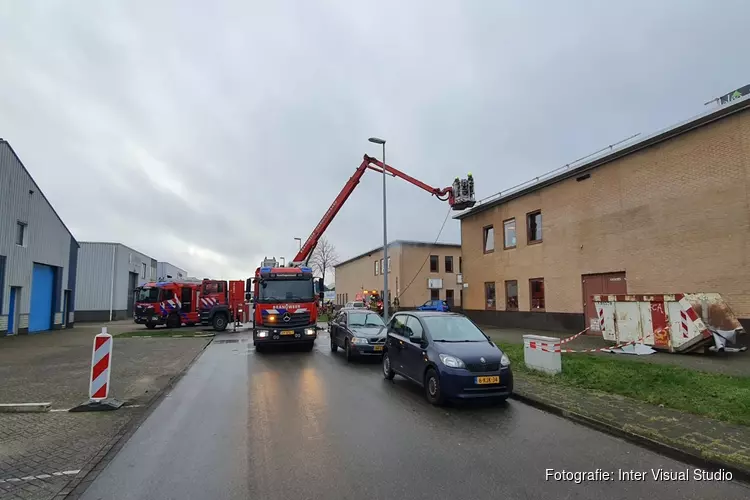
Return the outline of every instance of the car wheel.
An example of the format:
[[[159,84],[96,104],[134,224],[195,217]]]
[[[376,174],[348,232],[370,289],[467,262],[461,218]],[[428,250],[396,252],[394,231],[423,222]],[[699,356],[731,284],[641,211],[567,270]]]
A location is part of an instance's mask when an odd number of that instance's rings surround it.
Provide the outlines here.
[[[150,323],[146,323],[145,325],[147,328],[148,329],[153,329],[157,326],[156,325],[155,323],[148,322]]]
[[[350,344],[348,340],[346,340],[345,345],[345,350],[346,358],[347,362],[351,362],[353,359],[353,354],[351,351]]]
[[[432,404],[438,406],[444,404],[445,400],[442,393],[438,374],[434,369],[430,368],[426,373],[424,383],[426,398]]]
[[[383,375],[386,380],[393,380],[395,373],[392,369],[389,355],[388,352],[384,353],[382,361]]]
[[[310,352],[313,350],[314,346],[314,342],[307,342],[304,347],[304,349],[306,352]]]
[[[257,345],[256,344],[255,349],[257,353],[261,353],[265,352],[265,351],[266,346],[262,345]]]
[[[330,339],[330,344],[331,352],[335,353],[336,352],[337,352],[338,347],[333,336],[331,336]]]

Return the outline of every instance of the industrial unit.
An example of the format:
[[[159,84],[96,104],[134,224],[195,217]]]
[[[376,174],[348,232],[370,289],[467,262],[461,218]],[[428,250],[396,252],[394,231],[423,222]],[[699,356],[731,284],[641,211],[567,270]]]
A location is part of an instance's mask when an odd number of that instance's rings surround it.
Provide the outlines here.
[[[186,279],[188,275],[187,271],[167,262],[157,262],[156,275],[156,281],[177,280]]]
[[[37,332],[73,326],[74,318],[78,243],[44,195],[8,142],[0,139],[0,335]]]
[[[104,321],[125,319],[133,316],[134,296],[134,289],[148,281],[155,281],[157,274],[157,260],[119,243],[99,242],[81,242],[78,254],[78,268],[77,281],[80,291],[78,296],[76,317],[78,321]]]
[[[549,174],[514,190],[505,191],[456,216],[461,222],[465,311],[481,324],[524,328],[579,331],[586,327],[598,331],[597,312],[590,297],[597,294],[663,294],[709,292],[721,293],[746,329],[750,327],[750,296],[747,285],[750,272],[748,265],[750,217],[748,205],[750,170],[750,97],[740,98],[662,131],[606,149],[600,155]]]
[[[354,301],[357,294],[367,290],[375,290],[383,297],[383,270],[389,270],[389,295],[392,303],[394,298],[393,291],[399,298],[399,307],[408,309],[423,305],[426,301],[439,299],[447,301],[452,307],[460,308],[462,303],[461,269],[462,265],[461,247],[457,244],[396,240],[388,244],[388,257],[390,264],[383,262],[383,246],[377,248],[338,263],[335,267],[335,278],[336,304],[343,305],[347,302]]]

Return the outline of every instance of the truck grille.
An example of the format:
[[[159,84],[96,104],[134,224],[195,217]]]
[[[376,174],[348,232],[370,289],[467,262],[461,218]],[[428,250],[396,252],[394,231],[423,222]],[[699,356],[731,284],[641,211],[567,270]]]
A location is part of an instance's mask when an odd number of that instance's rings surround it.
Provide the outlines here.
[[[279,328],[293,327],[304,326],[309,325],[311,321],[311,315],[308,311],[304,313],[298,313],[290,314],[290,320],[287,322],[283,321],[282,316],[277,316],[277,320],[272,322],[268,321],[267,318],[264,318],[264,325],[269,326],[273,326]]]
[[[490,372],[499,371],[500,367],[500,363],[488,363],[486,364],[475,363],[471,364],[467,364],[466,367],[470,372]]]

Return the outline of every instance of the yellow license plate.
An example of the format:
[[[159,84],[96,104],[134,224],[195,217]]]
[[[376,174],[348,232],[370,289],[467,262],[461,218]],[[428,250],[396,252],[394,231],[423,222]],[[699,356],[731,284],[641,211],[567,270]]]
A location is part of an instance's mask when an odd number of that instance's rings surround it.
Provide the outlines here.
[[[295,333],[294,331],[290,330],[284,330],[286,331],[281,331],[280,334],[284,336],[289,335],[294,335]]]
[[[500,377],[498,376],[485,376],[481,377],[476,377],[475,380],[476,384],[482,385],[485,384],[499,384],[500,382]]]
[[[377,345],[375,346],[374,347],[374,351],[381,351],[383,350],[383,346],[381,345]]]

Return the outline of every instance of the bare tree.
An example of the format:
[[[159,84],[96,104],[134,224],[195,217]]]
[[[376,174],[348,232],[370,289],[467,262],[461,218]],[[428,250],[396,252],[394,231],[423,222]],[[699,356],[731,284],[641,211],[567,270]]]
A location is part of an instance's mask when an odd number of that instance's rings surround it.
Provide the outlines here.
[[[325,283],[326,271],[333,271],[334,267],[338,262],[338,256],[334,245],[324,238],[321,238],[310,259],[310,263],[315,271],[323,278],[323,282]]]

